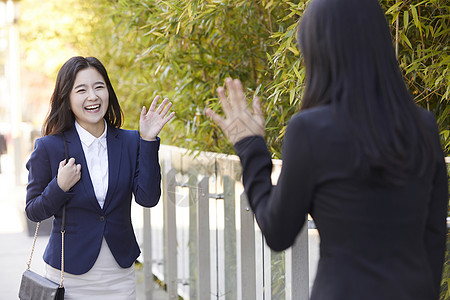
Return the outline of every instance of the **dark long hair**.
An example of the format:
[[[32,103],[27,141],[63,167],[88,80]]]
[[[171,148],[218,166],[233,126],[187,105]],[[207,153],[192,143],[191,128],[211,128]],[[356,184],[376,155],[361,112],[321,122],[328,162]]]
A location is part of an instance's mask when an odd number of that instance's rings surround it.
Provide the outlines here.
[[[117,98],[105,68],[101,62],[96,57],[85,57],[77,56],[71,58],[66,62],[62,66],[58,73],[56,81],[55,88],[50,101],[50,110],[46,118],[42,127],[42,135],[48,135],[61,133],[70,128],[74,125],[75,116],[70,108],[70,94],[73,87],[76,76],[79,71],[92,67],[96,69],[102,76],[105,81],[109,95],[109,102],[107,111],[104,117],[108,125],[119,128],[121,127],[123,119],[123,114]]]
[[[368,165],[370,172],[375,173],[392,182],[400,182],[412,171],[418,171],[421,175],[436,155],[431,149],[432,141],[421,118],[419,110],[407,89],[397,62],[390,32],[385,16],[377,0],[312,0],[305,12],[299,25],[297,37],[304,60],[306,71],[306,83],[302,105],[302,109],[328,104],[333,105],[338,118],[349,125],[350,131],[356,138],[364,156],[364,163]]]

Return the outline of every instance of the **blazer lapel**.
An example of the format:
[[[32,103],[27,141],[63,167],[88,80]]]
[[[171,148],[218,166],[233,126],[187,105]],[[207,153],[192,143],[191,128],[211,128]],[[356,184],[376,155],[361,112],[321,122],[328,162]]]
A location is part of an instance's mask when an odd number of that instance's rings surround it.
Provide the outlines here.
[[[65,132],[66,142],[67,140],[69,158],[71,157],[75,158],[75,164],[81,164],[81,180],[76,184],[82,184],[86,194],[89,201],[96,209],[101,210],[101,208],[96,198],[92,183],[88,169],[87,164],[84,153],[82,148],[81,141],[76,130],[74,125],[71,129]]]
[[[107,140],[108,162],[108,188],[103,209],[106,210],[110,203],[114,194],[115,187],[117,186],[117,182],[119,177],[119,171],[121,159],[122,147],[122,142],[118,135],[119,131],[115,128],[109,127],[108,125]]]

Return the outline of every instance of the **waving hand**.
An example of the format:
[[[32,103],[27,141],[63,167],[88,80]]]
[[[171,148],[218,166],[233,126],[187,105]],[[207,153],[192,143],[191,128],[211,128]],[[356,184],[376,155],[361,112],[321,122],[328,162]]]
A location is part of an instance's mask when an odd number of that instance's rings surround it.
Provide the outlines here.
[[[156,137],[165,125],[168,122],[175,116],[175,112],[168,113],[173,104],[166,97],[160,105],[156,108],[160,96],[156,96],[152,102],[147,113],[145,105],[142,109],[140,117],[139,127],[141,138],[148,141],[152,141],[156,140]]]

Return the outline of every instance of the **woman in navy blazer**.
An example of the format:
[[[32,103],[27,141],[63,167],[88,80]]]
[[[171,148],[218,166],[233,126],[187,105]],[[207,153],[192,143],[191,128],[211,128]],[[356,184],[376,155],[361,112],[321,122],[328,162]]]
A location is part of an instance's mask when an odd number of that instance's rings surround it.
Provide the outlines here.
[[[53,227],[44,255],[44,259],[50,269],[46,277],[52,278],[52,272],[61,268],[61,225],[63,206],[66,206],[64,259],[66,299],[135,299],[133,265],[140,252],[135,236],[131,220],[131,203],[133,194],[137,203],[145,207],[155,206],[159,202],[161,177],[158,155],[160,141],[157,135],[166,123],[174,116],[173,112],[168,114],[171,105],[166,98],[156,109],[159,96],[154,99],[148,111],[143,106],[140,119],[140,132],[120,129],[122,122],[122,112],[105,68],[95,57],[73,57],[66,62],[59,71],[54,92],[51,99],[51,109],[43,127],[44,137],[36,140],[34,149],[26,166],[29,171],[26,204],[26,212],[29,219],[38,222],[54,216]],[[107,191],[100,203],[95,191],[93,173],[89,169],[80,134],[81,130],[84,135],[92,135],[92,139],[102,137],[106,141],[105,160],[107,155]],[[109,264],[117,264],[117,269],[110,270],[112,278],[107,279],[108,274],[100,270],[102,262],[97,262],[100,253],[108,253]],[[65,163],[65,151],[63,135],[67,143],[69,161]],[[129,269],[128,275],[120,275],[120,269]],[[126,280],[120,276],[131,278],[130,285],[122,284]],[[92,154],[90,159],[100,160]],[[116,281],[119,291],[113,288]]]
[[[276,185],[272,185],[271,178],[272,164],[271,157],[264,140],[264,118],[258,101],[254,102],[252,113],[248,108],[240,80],[226,80],[227,97],[223,88],[217,90],[226,118],[222,117],[209,110],[205,111],[222,129],[233,144],[242,164],[244,188],[257,221],[268,245],[277,252],[290,247],[305,224],[306,214],[312,215],[320,235],[320,259],[310,299],[320,300],[438,300],[446,240],[446,223],[448,196],[447,173],[435,118],[431,113],[416,106],[406,88],[397,62],[385,16],[377,0],[312,0],[301,19],[297,35],[306,70],[306,80],[301,109],[289,122],[283,141],[283,166]]]

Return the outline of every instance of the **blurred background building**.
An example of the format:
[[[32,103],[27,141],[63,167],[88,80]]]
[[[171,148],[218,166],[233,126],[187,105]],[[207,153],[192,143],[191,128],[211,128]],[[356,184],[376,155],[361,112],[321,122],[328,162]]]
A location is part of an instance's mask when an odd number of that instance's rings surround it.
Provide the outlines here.
[[[0,134],[6,137],[8,153],[13,155],[14,159],[15,179],[16,184],[26,184],[25,162],[32,149],[34,139],[40,135],[40,127],[47,111],[51,86],[50,80],[41,73],[25,69],[21,62],[25,54],[20,46],[19,28],[20,24],[20,0],[1,0],[0,5]]]

